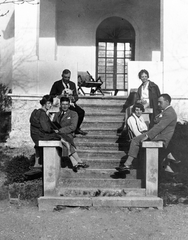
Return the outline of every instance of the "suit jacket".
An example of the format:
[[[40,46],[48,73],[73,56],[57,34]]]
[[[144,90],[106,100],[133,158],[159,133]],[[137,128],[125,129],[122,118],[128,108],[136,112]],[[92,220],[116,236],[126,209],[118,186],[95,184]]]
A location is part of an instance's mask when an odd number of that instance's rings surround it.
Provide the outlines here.
[[[175,130],[176,125],[177,121],[177,116],[174,109],[170,106],[157,116],[156,116],[155,120],[156,124],[147,132],[147,134],[150,140],[161,141],[165,142],[164,143],[164,146],[167,147],[172,137]]]
[[[65,88],[63,84],[62,85],[62,80],[62,79],[55,82],[54,83],[52,86],[50,93],[50,95],[51,95],[55,97],[61,95],[62,93]],[[73,95],[75,102],[78,100],[78,96],[75,83],[71,81],[69,81],[70,88],[73,92]]]
[[[76,112],[69,109],[68,109],[66,113],[65,113],[63,117],[61,116],[61,112],[57,112],[54,117],[53,121],[59,123],[61,126],[60,130],[59,128],[60,133],[68,134],[66,135],[73,139],[73,134],[75,131],[77,127],[78,119],[78,114]]]

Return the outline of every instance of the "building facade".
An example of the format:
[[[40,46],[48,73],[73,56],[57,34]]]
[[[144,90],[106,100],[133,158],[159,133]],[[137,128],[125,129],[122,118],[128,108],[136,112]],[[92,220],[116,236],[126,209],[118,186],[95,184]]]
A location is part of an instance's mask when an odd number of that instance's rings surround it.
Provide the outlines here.
[[[103,88],[107,91],[119,90],[118,94],[126,97],[132,88],[137,88],[140,84],[137,73],[142,69],[147,69],[150,74],[150,79],[159,85],[161,92],[168,92],[173,98],[173,104],[178,114],[179,119],[187,121],[188,117],[187,110],[187,89],[188,69],[187,65],[188,51],[188,32],[187,28],[188,18],[186,11],[188,4],[186,0],[86,0],[71,0],[67,1],[57,0],[42,0],[30,4],[26,3],[18,5],[8,4],[2,6],[0,10],[5,12],[10,11],[2,18],[1,27],[0,72],[1,82],[8,84],[12,89],[13,108],[12,113],[12,130],[10,136],[10,143],[17,142],[28,144],[29,129],[28,119],[32,110],[39,106],[39,100],[42,95],[49,93],[52,83],[61,78],[62,69],[69,68],[72,73],[71,79],[77,84],[77,75],[79,71],[89,71],[95,79],[100,75],[103,81]],[[25,139],[21,136],[20,132],[24,132]]]

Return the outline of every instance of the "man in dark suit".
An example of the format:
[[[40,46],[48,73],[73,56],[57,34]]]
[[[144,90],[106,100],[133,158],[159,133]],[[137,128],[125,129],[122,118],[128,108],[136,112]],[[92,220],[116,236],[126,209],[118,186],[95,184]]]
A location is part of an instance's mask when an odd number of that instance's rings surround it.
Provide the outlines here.
[[[132,168],[132,162],[137,156],[139,151],[139,147],[142,142],[146,140],[159,141],[163,141],[164,145],[164,148],[167,149],[169,143],[173,135],[175,128],[177,120],[177,116],[174,109],[173,108],[170,104],[171,102],[171,97],[167,94],[161,94],[158,99],[158,106],[161,111],[161,113],[156,116],[154,122],[155,120],[155,125],[148,131],[147,132],[136,137],[132,139],[129,150],[128,155],[128,157],[126,161],[126,165],[123,165],[117,168],[115,168],[119,171],[123,171],[128,170]],[[168,152],[163,151],[163,156],[164,158],[167,153]]]
[[[72,105],[71,103],[70,109],[78,113],[78,122],[77,127],[75,133],[78,134],[85,135],[88,133],[84,131],[82,131],[80,127],[83,121],[85,115],[85,111],[75,103],[78,101],[78,96],[75,83],[71,81],[70,80],[71,73],[70,70],[66,69],[62,72],[62,79],[55,82],[54,83],[51,89],[50,93],[53,97],[57,97],[68,96],[71,100]]]

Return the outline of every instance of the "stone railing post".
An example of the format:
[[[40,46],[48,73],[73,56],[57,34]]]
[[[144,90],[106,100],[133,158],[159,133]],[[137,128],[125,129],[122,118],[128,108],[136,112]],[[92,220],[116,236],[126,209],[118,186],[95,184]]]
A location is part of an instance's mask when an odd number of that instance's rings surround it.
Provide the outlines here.
[[[39,147],[43,147],[43,185],[44,197],[47,196],[56,196],[57,194],[57,190],[60,173],[61,163],[61,156],[59,153],[59,149],[57,148],[63,148],[63,147],[60,141],[39,141]]]
[[[146,196],[158,196],[158,174],[159,156],[159,148],[162,148],[163,146],[163,142],[161,141],[156,142],[152,141],[145,141],[142,143],[142,147],[145,148],[146,148]]]

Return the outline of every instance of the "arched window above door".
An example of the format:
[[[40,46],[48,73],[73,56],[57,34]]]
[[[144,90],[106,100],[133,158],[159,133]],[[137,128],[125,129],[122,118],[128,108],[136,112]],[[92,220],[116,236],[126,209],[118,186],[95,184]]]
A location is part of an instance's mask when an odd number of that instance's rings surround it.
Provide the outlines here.
[[[128,76],[127,65],[128,61],[134,60],[135,40],[135,33],[134,29],[130,23],[124,19],[119,17],[111,17],[106,19],[98,26],[96,34],[97,56],[97,76],[101,76],[104,83],[103,85],[103,89],[108,90],[121,90],[126,91],[128,87],[127,88],[128,81],[127,83]]]

